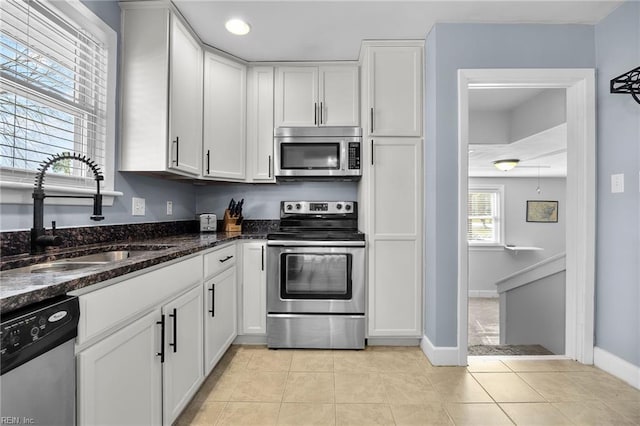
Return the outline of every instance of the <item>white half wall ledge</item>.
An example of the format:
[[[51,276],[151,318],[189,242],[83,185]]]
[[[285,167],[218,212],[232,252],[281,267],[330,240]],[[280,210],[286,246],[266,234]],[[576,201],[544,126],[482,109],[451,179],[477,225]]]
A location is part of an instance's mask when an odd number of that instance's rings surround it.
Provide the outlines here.
[[[458,366],[459,352],[458,347],[436,347],[425,334],[423,336],[420,343],[420,347],[433,366]]]
[[[640,390],[640,366],[637,366],[603,349],[596,346],[594,349],[594,365],[606,372],[624,381],[635,388]]]

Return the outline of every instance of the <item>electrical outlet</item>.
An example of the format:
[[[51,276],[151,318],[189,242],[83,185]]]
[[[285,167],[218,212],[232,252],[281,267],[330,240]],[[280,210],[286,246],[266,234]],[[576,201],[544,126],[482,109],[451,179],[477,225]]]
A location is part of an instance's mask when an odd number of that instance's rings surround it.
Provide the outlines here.
[[[167,201],[166,206],[166,214],[168,215],[172,215],[173,213],[173,205],[172,201]]]
[[[145,199],[143,198],[132,197],[132,215],[135,216],[144,216],[145,214]]]
[[[624,174],[613,174],[615,175],[611,175],[611,193],[624,193]]]

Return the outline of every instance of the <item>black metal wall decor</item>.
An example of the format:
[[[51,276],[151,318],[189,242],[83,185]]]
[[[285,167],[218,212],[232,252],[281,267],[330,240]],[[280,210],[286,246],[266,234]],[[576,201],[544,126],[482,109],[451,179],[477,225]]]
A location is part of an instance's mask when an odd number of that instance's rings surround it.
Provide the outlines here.
[[[616,93],[631,94],[635,101],[640,104],[640,66],[615,78],[610,81],[610,93]]]

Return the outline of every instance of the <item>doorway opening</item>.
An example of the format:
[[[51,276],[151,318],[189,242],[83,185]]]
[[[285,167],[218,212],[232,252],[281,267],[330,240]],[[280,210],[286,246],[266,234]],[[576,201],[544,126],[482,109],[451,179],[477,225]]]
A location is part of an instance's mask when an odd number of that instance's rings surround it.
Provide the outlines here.
[[[468,260],[468,355],[483,356],[505,355],[510,356],[565,355],[565,264],[559,261],[554,269],[548,268],[554,259],[565,254],[565,225],[567,153],[566,116],[566,90],[558,88],[469,87],[468,192],[468,216],[467,239],[469,247]]]
[[[593,363],[593,348],[595,224],[595,88],[594,70],[588,69],[479,69],[475,70],[459,70],[458,79],[459,122],[458,241],[458,365],[466,365],[468,352],[469,284],[469,253],[468,246],[469,218],[468,211],[469,195],[470,103],[470,91],[482,89],[561,89],[566,95],[566,185],[564,214],[565,218],[566,256],[561,260],[555,258],[550,261],[552,268],[564,262],[566,288],[564,301],[564,356],[588,364]],[[512,251],[514,256],[521,256],[525,251],[518,241],[503,241],[500,250]],[[533,199],[530,201],[558,201]]]

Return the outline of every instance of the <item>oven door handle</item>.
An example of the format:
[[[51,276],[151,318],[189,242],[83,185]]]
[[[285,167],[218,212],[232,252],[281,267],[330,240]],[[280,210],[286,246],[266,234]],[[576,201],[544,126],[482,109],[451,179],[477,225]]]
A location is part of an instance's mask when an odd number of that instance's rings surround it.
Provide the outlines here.
[[[367,242],[363,241],[321,241],[299,240],[267,240],[267,246],[286,247],[365,247]]]

